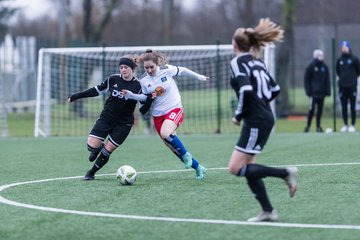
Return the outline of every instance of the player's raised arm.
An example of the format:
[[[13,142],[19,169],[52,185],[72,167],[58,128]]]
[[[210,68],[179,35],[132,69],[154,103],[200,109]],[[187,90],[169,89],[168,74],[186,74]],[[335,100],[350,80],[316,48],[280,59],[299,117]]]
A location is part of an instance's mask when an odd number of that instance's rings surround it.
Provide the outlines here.
[[[170,65],[166,65],[170,68],[168,69],[174,69],[176,68],[174,76],[187,76],[201,81],[205,81],[209,79],[209,77],[199,74],[185,67],[178,67]]]
[[[94,97],[99,95],[99,94],[98,90],[94,87],[93,87],[86,90],[75,93],[68,97],[68,102],[72,102],[78,99],[90,97]]]
[[[179,74],[177,75],[182,76],[187,76],[193,78],[194,78],[201,81],[205,81],[209,79],[209,77],[199,74],[187,68],[183,67],[178,67],[179,69]]]

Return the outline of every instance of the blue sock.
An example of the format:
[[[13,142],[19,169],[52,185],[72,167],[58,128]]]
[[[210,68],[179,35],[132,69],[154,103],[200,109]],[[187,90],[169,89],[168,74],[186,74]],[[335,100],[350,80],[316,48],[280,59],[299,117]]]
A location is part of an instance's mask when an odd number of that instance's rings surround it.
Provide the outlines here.
[[[184,146],[179,138],[175,135],[170,134],[166,139],[163,139],[168,143],[178,152],[180,156],[184,156],[187,152],[186,148]]]
[[[191,167],[196,170],[198,168],[199,164],[199,163],[193,156],[192,158],[192,166]]]

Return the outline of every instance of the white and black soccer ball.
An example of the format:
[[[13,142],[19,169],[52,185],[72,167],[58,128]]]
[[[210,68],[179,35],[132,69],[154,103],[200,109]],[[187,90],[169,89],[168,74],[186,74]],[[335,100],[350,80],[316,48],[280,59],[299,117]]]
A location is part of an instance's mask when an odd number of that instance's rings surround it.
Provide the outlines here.
[[[326,128],[325,131],[325,133],[332,133],[333,131],[333,129],[331,128]]]
[[[116,177],[120,184],[123,185],[130,185],[134,184],[136,180],[137,174],[136,170],[132,167],[128,165],[123,165],[125,166],[122,166],[117,170]]]

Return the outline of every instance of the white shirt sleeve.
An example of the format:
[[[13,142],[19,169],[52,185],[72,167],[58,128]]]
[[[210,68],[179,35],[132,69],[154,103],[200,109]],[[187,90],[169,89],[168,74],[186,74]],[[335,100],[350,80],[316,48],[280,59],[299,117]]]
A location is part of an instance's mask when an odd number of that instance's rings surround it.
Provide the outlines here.
[[[144,102],[147,98],[148,97],[144,94],[137,94],[133,93],[130,91],[129,90],[125,96],[125,99],[132,99],[138,101]]]
[[[193,78],[194,78],[201,81],[206,81],[208,78],[205,76],[197,73],[187,68],[183,67],[178,67],[179,71],[177,76],[187,76]]]
[[[171,76],[178,76],[179,72],[179,67],[168,64],[165,66],[169,69]]]

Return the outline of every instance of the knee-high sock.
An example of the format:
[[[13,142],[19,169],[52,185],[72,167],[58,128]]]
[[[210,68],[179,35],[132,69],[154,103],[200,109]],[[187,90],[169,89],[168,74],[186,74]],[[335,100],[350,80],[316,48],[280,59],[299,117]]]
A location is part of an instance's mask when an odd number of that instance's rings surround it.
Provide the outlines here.
[[[89,152],[100,152],[104,145],[103,144],[102,142],[101,145],[97,148],[95,148],[91,146],[88,144],[87,143],[87,148]]]
[[[250,188],[254,196],[260,204],[262,208],[262,210],[268,212],[272,212],[273,208],[267,195],[266,189],[264,184],[261,178],[250,178],[246,177],[248,185]]]
[[[257,164],[248,164],[243,166],[240,170],[238,174],[238,176],[242,176],[252,178],[258,178],[273,177],[284,178],[288,176],[288,174],[287,170],[283,168],[279,168],[269,167],[263,165]]]
[[[187,152],[187,151],[185,147],[182,143],[180,139],[175,135],[172,134],[167,137],[168,138],[163,139],[169,144],[177,151],[180,156],[184,156]]]
[[[94,174],[99,170],[108,162],[111,153],[112,152],[108,151],[104,146],[101,150],[100,154],[96,160],[91,170],[89,171],[93,174]]]

